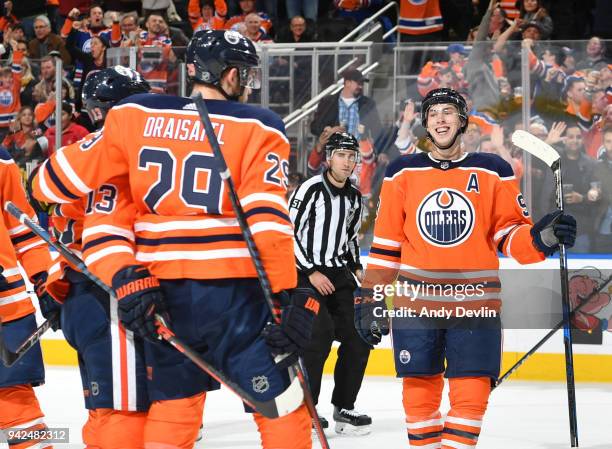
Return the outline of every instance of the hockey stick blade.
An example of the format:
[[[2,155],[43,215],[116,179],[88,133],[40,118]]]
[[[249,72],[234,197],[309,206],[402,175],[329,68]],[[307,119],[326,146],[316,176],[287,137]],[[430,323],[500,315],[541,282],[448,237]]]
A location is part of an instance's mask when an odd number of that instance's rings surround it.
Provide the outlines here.
[[[517,130],[512,135],[511,139],[514,145],[529,153],[542,161],[554,171],[556,170],[560,157],[559,153],[554,148],[538,138],[527,132],[522,130]]]
[[[299,407],[302,401],[302,389],[297,381],[292,382],[286,390],[275,398],[269,401],[258,401],[238,385],[234,383],[223,373],[215,368],[207,362],[194,350],[182,342],[165,324],[160,316],[156,316],[158,323],[158,332],[165,340],[188,358],[195,364],[238,396],[244,402],[266,417],[273,419],[287,414]],[[94,283],[113,297],[115,292],[100,279],[88,270],[83,261],[67,247],[60,242],[52,240],[50,234],[32,220],[12,202],[8,202],[4,205],[6,210],[39,237],[55,249]],[[6,356],[9,360],[13,357],[10,352],[6,352],[1,350],[2,356]]]
[[[24,340],[14,352],[9,349],[4,340],[2,322],[0,318],[0,359],[5,367],[11,367],[20,359],[37,343],[45,332],[55,324],[55,321],[59,319],[59,313],[44,322],[29,336]]]

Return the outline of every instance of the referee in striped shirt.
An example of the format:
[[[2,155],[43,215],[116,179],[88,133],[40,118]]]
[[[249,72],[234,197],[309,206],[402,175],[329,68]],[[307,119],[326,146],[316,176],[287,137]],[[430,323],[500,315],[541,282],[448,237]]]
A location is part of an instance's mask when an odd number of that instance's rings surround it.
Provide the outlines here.
[[[305,181],[294,193],[290,199],[290,216],[294,224],[296,261],[298,269],[298,285],[316,289],[321,308],[313,326],[311,344],[304,352],[304,359],[314,400],[318,402],[323,368],[334,340],[339,340],[338,358],[334,373],[335,384],[332,399],[337,433],[366,434],[370,431],[371,417],[354,410],[354,404],[361,385],[370,349],[359,336],[354,326],[354,303],[353,293],[356,287],[355,279],[361,281],[363,274],[359,258],[358,232],[360,228],[362,207],[362,195],[349,179],[359,159],[359,144],[353,135],[343,132],[336,132],[331,135],[325,146],[326,157],[329,167],[326,171]],[[322,418],[323,427],[328,427],[328,421]]]

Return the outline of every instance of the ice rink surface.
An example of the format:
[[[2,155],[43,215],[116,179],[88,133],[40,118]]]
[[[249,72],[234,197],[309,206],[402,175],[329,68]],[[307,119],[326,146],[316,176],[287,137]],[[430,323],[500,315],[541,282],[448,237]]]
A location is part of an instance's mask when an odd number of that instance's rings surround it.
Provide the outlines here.
[[[478,446],[479,449],[562,449],[570,447],[569,441],[566,384],[558,383],[522,382],[507,381],[492,393]],[[372,433],[364,437],[338,436],[333,430],[329,400],[333,386],[333,378],[325,376],[320,401],[320,412],[331,421],[328,436],[331,448],[336,449],[362,448],[391,449],[408,448],[401,402],[401,380],[384,377],[366,377],[355,408],[372,415],[373,420]],[[86,418],[86,412],[83,407],[80,378],[76,368],[49,367],[47,371],[47,384],[36,389],[49,427],[70,427],[70,445],[55,445],[56,448],[72,449],[81,448],[81,427]],[[227,389],[209,394],[206,403],[204,425],[205,430],[204,439],[194,447],[199,448],[254,449],[260,448],[254,422],[243,410],[242,405]],[[589,449],[612,449],[612,432],[609,415],[612,404],[612,384],[577,384],[577,394],[580,448]],[[442,413],[448,410],[446,394]],[[313,448],[320,447],[315,439]]]

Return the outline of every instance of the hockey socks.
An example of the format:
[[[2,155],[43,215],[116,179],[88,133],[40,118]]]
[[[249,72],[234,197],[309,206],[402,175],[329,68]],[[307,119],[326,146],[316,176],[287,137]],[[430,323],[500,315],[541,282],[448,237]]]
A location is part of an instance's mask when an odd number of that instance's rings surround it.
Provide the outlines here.
[[[406,416],[407,431],[410,447],[424,449],[439,449],[442,436],[443,425],[439,408],[444,384],[443,375],[439,374],[434,376],[410,377],[403,379],[403,403]]]
[[[36,432],[41,432],[48,429],[44,422],[44,417],[33,389],[30,385],[15,385],[17,386],[4,387],[0,388],[0,431],[10,429],[16,432],[4,432],[11,449],[24,449],[32,447],[43,448],[52,448],[52,444],[46,442],[35,438]],[[18,433],[19,430],[24,431],[23,435]]]
[[[478,440],[484,415],[486,410],[491,389],[491,381],[489,377],[464,377],[449,379],[450,389],[449,395],[451,408],[446,418],[442,435],[442,449],[475,448]]]
[[[462,449],[475,448],[479,437],[483,417],[486,410],[491,389],[491,382],[489,377],[466,377],[449,379],[450,391],[449,395],[451,408],[444,421],[439,410],[444,383],[443,374],[432,376],[403,378],[403,402],[405,411],[410,447],[422,449]]]
[[[263,449],[311,449],[312,445],[311,426],[312,420],[305,405],[301,405],[298,409],[287,415],[274,419],[266,418],[257,413],[253,415],[260,434]]]

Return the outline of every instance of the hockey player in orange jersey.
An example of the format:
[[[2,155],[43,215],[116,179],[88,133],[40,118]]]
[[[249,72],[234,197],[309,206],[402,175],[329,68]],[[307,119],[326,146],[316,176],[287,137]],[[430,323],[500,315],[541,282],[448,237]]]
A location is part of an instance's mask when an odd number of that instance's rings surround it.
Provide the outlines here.
[[[36,329],[35,311],[19,268],[18,263],[24,268],[29,279],[36,287],[41,309],[46,316],[57,313],[57,309],[52,298],[44,291],[44,285],[50,260],[50,255],[45,243],[31,232],[4,209],[5,202],[11,201],[21,209],[32,219],[35,215],[27,200],[22,184],[20,171],[6,150],[0,148],[0,204],[2,205],[0,227],[0,317],[4,342],[12,352]],[[40,345],[36,343],[13,367],[5,367],[0,361],[0,435],[3,431],[11,449],[23,449],[31,447],[48,448],[53,447],[45,441],[34,437],[36,431],[43,435],[46,427],[33,387],[44,384],[44,369]],[[31,432],[18,435],[18,430]]]
[[[82,429],[82,439],[88,449],[144,448],[144,430],[149,404],[143,342],[120,324],[117,318],[117,302],[59,255],[49,268],[47,288],[62,305],[61,310],[61,326],[66,340],[77,352],[88,419]],[[73,251],[91,260],[91,271],[109,282],[107,275],[115,267],[133,263],[134,258],[132,225],[136,209],[131,200],[127,179],[115,177],[85,197],[75,199],[73,203],[58,205],[50,210],[54,228],[53,232],[57,240]],[[136,72],[118,66],[100,71],[88,78],[83,87],[83,104],[94,126],[102,128],[107,111],[120,100],[132,94],[149,92],[149,84]],[[31,198],[34,208],[44,207]],[[72,145],[81,146],[81,140]]]
[[[111,277],[119,302],[119,317],[128,329],[150,340],[144,343],[152,361],[150,376],[158,382],[158,391],[151,395],[152,402],[145,431],[145,447],[192,448],[200,425],[204,390],[199,375],[177,376],[177,351],[157,341],[154,313],[168,313],[170,325],[183,342],[199,350],[205,358],[259,400],[271,400],[288,388],[288,371],[275,364],[272,354],[289,353],[295,355],[308,344],[315,312],[305,306],[309,296],[292,293],[297,281],[293,250],[293,231],[285,198],[289,147],[281,119],[270,111],[244,104],[250,89],[259,86],[258,59],[253,43],[233,31],[205,31],[196,33],[187,50],[188,73],[194,84],[194,95],[200,93],[205,98],[222,151],[233,174],[236,188],[273,290],[281,304],[281,324],[266,326],[271,317],[257,280],[257,276],[192,99],[170,96],[140,95],[130,97],[107,113],[104,130],[78,147],[66,147],[43,164],[34,181],[33,190],[38,200],[62,203],[85,194],[116,176],[129,175],[130,191],[138,212],[134,222],[136,264],[122,267]],[[311,420],[303,403],[295,411],[273,420],[254,413],[264,448],[306,449],[311,447]],[[166,422],[166,437],[174,441],[162,440],[148,424]]]
[[[355,305],[355,324],[362,338],[372,345],[377,344],[390,328],[384,303],[379,301],[382,286],[397,282],[421,289],[396,290],[393,311],[417,310],[413,316],[392,318],[392,336],[397,376],[403,378],[403,402],[410,446],[417,448],[467,449],[476,447],[492,384],[498,379],[501,359],[501,329],[499,314],[495,313],[492,318],[460,318],[458,310],[474,310],[486,306],[499,312],[498,251],[524,264],[540,261],[557,251],[560,245],[573,246],[576,233],[576,222],[572,216],[555,211],[533,225],[509,164],[495,154],[463,153],[459,137],[467,128],[466,102],[452,89],[438,89],[430,92],[422,102],[422,123],[433,145],[432,152],[401,156],[388,167],[381,192],[379,209],[362,292]],[[451,408],[444,421],[439,409],[444,382],[443,375],[449,379]],[[450,286],[453,292],[465,291],[468,285],[474,285],[473,295],[442,295],[437,287]],[[443,307],[452,312],[448,318],[430,318]],[[487,287],[478,291],[478,282]],[[481,280],[493,281],[484,285]]]

